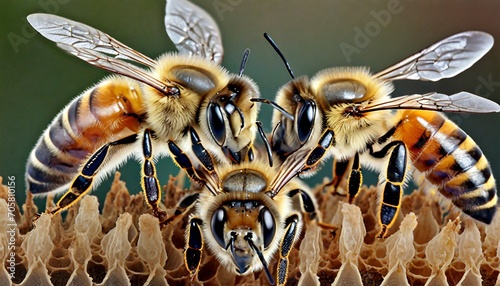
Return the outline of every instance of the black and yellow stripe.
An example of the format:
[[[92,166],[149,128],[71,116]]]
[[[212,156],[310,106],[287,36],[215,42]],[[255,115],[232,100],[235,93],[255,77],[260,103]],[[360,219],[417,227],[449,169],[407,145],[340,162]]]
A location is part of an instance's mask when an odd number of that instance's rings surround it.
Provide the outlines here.
[[[111,77],[102,81],[70,102],[54,119],[36,144],[28,160],[26,168],[26,178],[28,189],[32,194],[44,194],[61,189],[73,181],[79,173],[79,169],[88,159],[91,155],[104,145],[137,133],[140,127],[141,115],[137,113],[142,111],[142,100],[138,93],[139,88],[136,83],[117,77]]]
[[[412,111],[407,113],[407,122],[400,132],[402,139],[408,146],[413,164],[417,170],[423,173],[428,181],[437,187],[440,193],[451,200],[451,202],[465,213],[477,220],[489,224],[492,220],[496,211],[497,200],[496,187],[490,166],[482,152],[473,139],[452,122],[439,113],[423,111]]]
[[[94,150],[90,150],[85,148],[79,144],[78,129],[74,129],[77,125],[75,121],[78,120],[76,111],[85,97],[78,97],[67,106],[63,110],[54,120],[37,143],[31,154],[26,167],[26,176],[29,190],[34,194],[44,194],[59,188],[71,182],[78,173],[79,168],[82,163]]]
[[[109,159],[116,150],[113,150],[113,148],[129,145],[135,142],[137,137],[135,134],[119,140],[106,144],[97,150],[86,162],[79,173],[74,179],[71,184],[68,191],[65,193],[57,203],[55,208],[49,213],[56,214],[68,208],[74,204],[84,195],[90,191],[96,175],[102,167]]]

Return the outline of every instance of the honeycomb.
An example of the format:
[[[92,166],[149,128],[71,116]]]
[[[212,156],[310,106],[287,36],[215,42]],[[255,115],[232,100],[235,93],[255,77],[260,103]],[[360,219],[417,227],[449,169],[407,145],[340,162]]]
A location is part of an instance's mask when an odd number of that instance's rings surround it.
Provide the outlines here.
[[[31,219],[38,211],[30,195],[20,211],[19,207],[9,208],[7,186],[0,187],[0,251],[6,265],[0,270],[0,285],[187,285],[264,285],[268,283],[265,273],[259,272],[243,276],[236,276],[221,266],[211,253],[205,251],[198,276],[191,278],[183,263],[184,232],[188,216],[181,217],[162,229],[146,205],[142,194],[130,195],[125,184],[116,173],[111,189],[108,193],[101,214],[97,198],[89,195],[84,197],[77,206],[68,210],[65,219],[59,214],[52,217],[43,213],[33,229]],[[289,285],[500,285],[498,277],[499,266],[500,217],[496,217],[490,226],[479,226],[448,211],[439,201],[419,190],[404,197],[398,219],[385,239],[376,239],[379,229],[376,217],[377,204],[375,187],[364,187],[352,205],[345,203],[345,197],[325,194],[322,187],[317,187],[315,193],[323,222],[339,228],[326,230],[313,221],[307,223],[301,237],[290,255]],[[196,190],[196,186],[188,189],[184,187],[183,176],[172,177],[163,189],[165,196],[162,207],[173,213],[177,202],[185,195]],[[16,233],[8,233],[8,211],[15,214]],[[15,262],[8,262],[10,255],[8,245],[10,239],[15,241]],[[9,273],[11,264],[15,269],[15,277],[11,279]],[[272,273],[276,272],[276,261],[271,261],[270,266]],[[47,208],[54,205],[52,198],[47,199]]]

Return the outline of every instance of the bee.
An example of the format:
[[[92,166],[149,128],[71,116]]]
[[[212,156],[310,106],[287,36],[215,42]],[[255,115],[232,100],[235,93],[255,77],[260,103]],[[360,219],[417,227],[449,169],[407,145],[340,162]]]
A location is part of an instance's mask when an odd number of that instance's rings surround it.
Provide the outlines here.
[[[294,178],[303,170],[312,168],[319,163],[327,147],[331,145],[333,137],[329,132],[314,149],[306,151],[300,150],[293,152],[283,164],[274,167],[271,160],[269,165],[258,157],[253,161],[246,161],[239,164],[215,164],[210,153],[204,148],[197,135],[195,130],[191,129],[192,149],[198,151],[194,154],[187,154],[171,140],[169,147],[175,162],[184,169],[189,169],[197,162],[204,166],[193,170],[198,180],[205,182],[203,190],[180,201],[176,215],[185,215],[188,210],[194,208],[194,212],[190,215],[185,237],[186,241],[184,256],[185,265],[194,279],[199,269],[202,255],[207,246],[225,268],[238,275],[245,275],[264,269],[270,284],[276,284],[268,266],[270,259],[277,253],[279,257],[276,276],[279,285],[285,285],[288,277],[289,254],[301,232],[305,220],[319,220],[316,203],[305,185]]]
[[[254,99],[260,102],[269,103],[276,108],[273,116],[272,149],[283,159],[296,150],[312,148],[324,132],[334,132],[334,142],[323,159],[332,154],[334,158],[333,180],[328,184],[336,190],[343,176],[347,175],[347,194],[349,203],[355,198],[362,184],[362,165],[380,173],[378,188],[380,203],[378,218],[381,229],[378,237],[383,237],[394,222],[399,210],[404,186],[412,174],[416,182],[431,192],[438,192],[445,198],[464,213],[478,221],[488,224],[492,221],[497,207],[496,187],[489,163],[475,142],[467,134],[440,112],[458,112],[479,113],[500,112],[500,106],[494,102],[467,92],[460,92],[449,96],[435,92],[402,96],[391,99],[390,95],[394,88],[391,81],[404,79],[436,81],[454,76],[467,69],[484,55],[493,45],[493,37],[483,32],[471,31],[457,34],[440,41],[396,64],[376,74],[371,74],[366,67],[331,68],[320,71],[310,79],[304,76],[295,78],[286,60],[270,37],[265,35],[268,40],[281,57],[293,79],[278,91],[275,102],[264,99]],[[315,168],[307,171],[312,174]]]
[[[29,191],[35,195],[47,195],[48,193],[66,191],[50,214],[59,213],[74,204],[104,177],[131,156],[142,162],[141,185],[148,204],[161,222],[167,215],[157,207],[161,192],[154,161],[168,154],[167,142],[174,141],[187,150],[190,145],[187,131],[193,127],[211,150],[217,161],[234,163],[249,159],[253,156],[252,145],[256,132],[257,106],[249,99],[259,95],[258,87],[252,80],[242,74],[248,55],[246,51],[239,74],[231,74],[221,66],[223,51],[220,32],[216,23],[204,10],[186,0],[168,0],[165,21],[167,33],[180,53],[167,53],[154,60],[130,48],[108,35],[90,26],[54,15],[44,14],[33,14],[28,16],[29,23],[43,36],[57,43],[59,47],[92,65],[117,74],[106,78],[74,99],[58,114],[39,139],[30,155],[26,169],[26,179]]]

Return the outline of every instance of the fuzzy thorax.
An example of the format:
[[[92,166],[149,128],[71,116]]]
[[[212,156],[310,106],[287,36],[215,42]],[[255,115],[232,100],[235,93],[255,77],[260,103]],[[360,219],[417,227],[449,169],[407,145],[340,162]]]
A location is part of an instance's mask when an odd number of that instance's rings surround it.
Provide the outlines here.
[[[227,85],[229,78],[226,70],[212,62],[200,57],[180,55],[166,54],[158,59],[158,65],[152,72],[152,76],[168,85],[173,85],[179,88],[180,95],[167,96],[152,87],[145,86],[145,105],[148,111],[148,122],[153,130],[161,137],[174,140],[181,135],[183,130],[198,120],[194,120],[198,115],[198,110],[204,100]]]
[[[366,106],[386,101],[390,98],[389,96],[393,89],[393,85],[372,76],[367,68],[361,67],[348,67],[344,68],[335,68],[323,70],[311,79],[311,88],[313,93],[317,95],[317,99],[326,121],[326,125],[333,130],[335,134],[337,155],[341,157],[354,155],[354,153],[362,151],[366,148],[366,144],[375,140],[380,134],[384,134],[389,123],[393,111],[387,110],[377,111],[365,113],[358,113],[355,111]],[[353,94],[352,99],[342,93],[346,89]],[[340,86],[339,91],[340,95],[331,94],[335,92],[336,85]],[[346,97],[344,101],[335,101],[343,98]]]

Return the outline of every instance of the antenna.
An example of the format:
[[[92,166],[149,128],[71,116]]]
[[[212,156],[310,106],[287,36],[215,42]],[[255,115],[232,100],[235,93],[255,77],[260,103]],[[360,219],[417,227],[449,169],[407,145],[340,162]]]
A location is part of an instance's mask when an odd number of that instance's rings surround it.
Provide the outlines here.
[[[246,66],[247,61],[249,56],[250,51],[247,47],[247,49],[245,49],[242,60],[240,67],[239,74],[240,78],[241,77],[243,73]]]
[[[257,254],[262,264],[270,284],[274,286],[275,282],[273,278],[271,272],[270,274],[269,268],[267,264],[261,251],[257,248],[253,242],[251,235],[251,232],[244,237],[244,239],[248,242],[250,246]]]
[[[272,167],[273,165],[273,161],[272,150],[266,136],[264,131],[263,130],[262,123],[259,121],[256,122],[259,134],[263,141],[266,148],[266,151],[268,156],[269,166]]]
[[[268,104],[272,106],[273,108],[277,110],[281,113],[286,117],[292,121],[294,121],[294,116],[288,112],[282,107],[275,102],[264,98],[251,98],[250,101],[254,102],[258,102]]]
[[[276,44],[272,39],[267,33],[263,33],[265,38],[271,45],[280,57],[285,65],[292,79],[295,79],[295,77],[288,62]]]

